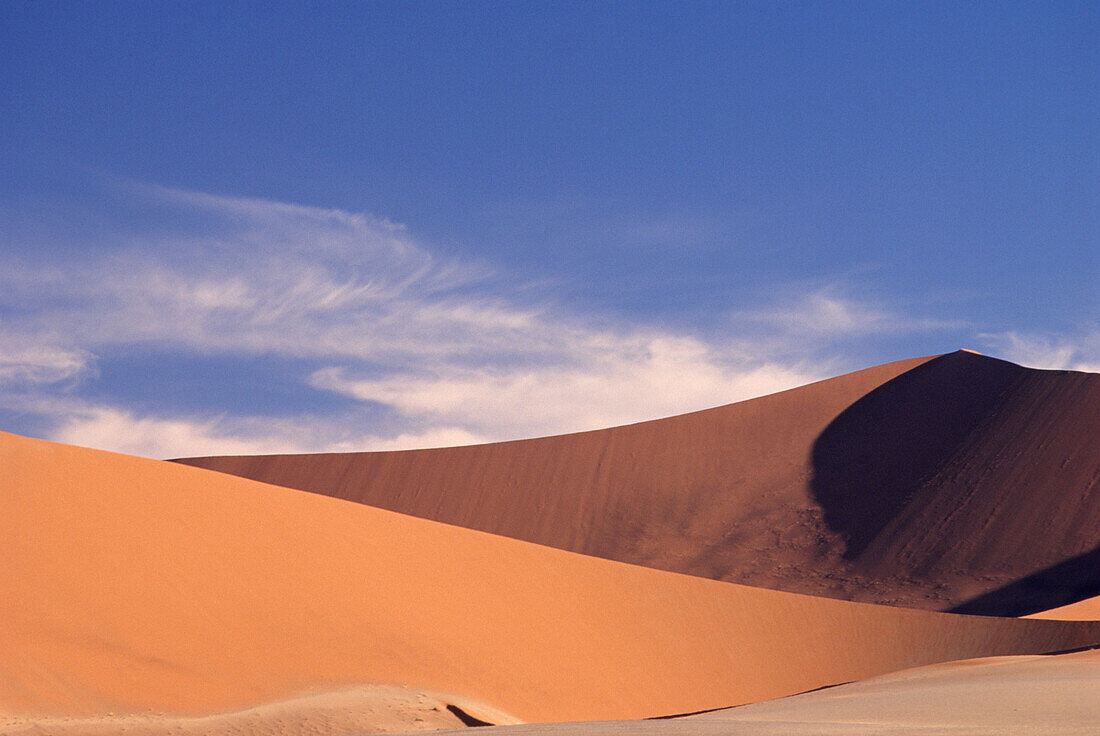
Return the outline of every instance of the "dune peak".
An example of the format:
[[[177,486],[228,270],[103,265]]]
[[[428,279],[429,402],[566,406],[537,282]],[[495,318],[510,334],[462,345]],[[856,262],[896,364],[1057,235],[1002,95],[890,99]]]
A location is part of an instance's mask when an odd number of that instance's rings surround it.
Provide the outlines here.
[[[886,364],[768,396],[660,420],[576,434],[465,447],[393,452],[190,458],[179,462],[585,554],[725,581],[860,601],[994,615],[1019,615],[1051,608],[1100,592],[1100,566],[1073,581],[1058,566],[1080,557],[1079,570],[1100,543],[1100,448],[1080,438],[1100,435],[1100,376],[1033,370],[965,349],[953,353]]]

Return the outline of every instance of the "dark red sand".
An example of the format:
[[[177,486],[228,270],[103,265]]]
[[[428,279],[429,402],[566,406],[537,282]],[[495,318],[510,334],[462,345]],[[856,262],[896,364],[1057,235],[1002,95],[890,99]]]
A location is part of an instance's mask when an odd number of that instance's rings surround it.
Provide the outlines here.
[[[921,608],[1017,616],[1100,594],[1100,375],[1029,369],[966,351],[883,365],[766,397],[650,422],[561,436],[475,446],[397,452],[194,458],[180,462],[577,552],[704,577],[797,592]]]

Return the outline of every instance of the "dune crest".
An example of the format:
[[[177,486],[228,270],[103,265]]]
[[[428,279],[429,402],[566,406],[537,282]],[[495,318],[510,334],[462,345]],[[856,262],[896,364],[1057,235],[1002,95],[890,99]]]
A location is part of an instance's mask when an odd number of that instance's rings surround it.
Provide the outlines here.
[[[1100,445],[1081,438],[1100,436],[1100,375],[1028,369],[967,350],[891,363],[765,397],[680,416],[592,432],[478,446],[395,452],[191,458],[180,462],[586,554],[703,577],[796,592],[928,609],[1017,617],[1100,593]]]
[[[897,609],[751,588],[593,558],[185,466],[0,434],[0,467],[4,467],[0,531],[0,702],[9,713],[80,716],[155,711],[179,714],[206,714],[255,706],[301,692],[336,689],[367,683],[392,683],[474,699],[528,721],[634,718],[748,703],[922,664],[968,657],[1071,649],[1100,642],[1100,623],[984,618]]]

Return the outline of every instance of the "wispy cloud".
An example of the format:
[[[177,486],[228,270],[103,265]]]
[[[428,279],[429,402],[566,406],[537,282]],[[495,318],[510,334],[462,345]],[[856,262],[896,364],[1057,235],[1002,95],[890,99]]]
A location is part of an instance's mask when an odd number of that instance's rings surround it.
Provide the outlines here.
[[[394,448],[471,442],[588,429],[683,412],[777,391],[823,377],[835,365],[809,344],[878,331],[937,329],[943,324],[904,316],[844,296],[840,289],[819,291],[793,302],[735,315],[728,335],[716,337],[666,327],[608,322],[604,317],[523,299],[485,266],[440,258],[399,225],[368,215],[275,202],[137,186],[127,193],[139,207],[156,211],[158,226],[117,224],[67,249],[63,260],[8,249],[0,279],[0,382],[14,387],[0,401],[50,419],[57,440],[152,456]],[[201,416],[185,405],[170,415],[141,412],[125,403],[83,400],[71,384],[92,375],[96,355],[123,355],[142,346],[191,355],[281,356],[307,362],[310,387],[347,398],[346,413],[339,417]],[[70,381],[65,402],[59,402],[52,385]],[[386,422],[366,416],[369,407],[385,406]]]
[[[948,320],[908,314],[862,299],[853,298],[837,286],[816,289],[778,302],[771,307],[748,312],[738,312],[733,315],[735,321],[766,326],[772,332],[787,338],[795,336],[822,341],[887,333],[893,334],[961,329],[967,325],[962,320]]]
[[[608,333],[591,333],[580,336],[573,351],[558,356],[552,364],[523,366],[492,366],[476,369],[441,364],[431,371],[416,371],[375,378],[358,376],[353,369],[340,367],[318,370],[312,377],[313,385],[363,400],[383,403],[419,420],[457,424],[497,438],[529,436],[609,426],[675,414],[786,389],[821,377],[812,367],[788,365],[737,358],[695,338],[658,334],[615,335]]]
[[[1010,331],[1001,333],[988,333],[978,336],[991,351],[1009,360],[1032,368],[1100,372],[1100,329],[1092,332],[1074,336],[1043,334],[1027,334]]]
[[[3,325],[17,334],[96,346],[154,342],[204,351],[388,358],[406,351],[420,353],[427,338],[441,350],[460,350],[472,319],[492,320],[498,310],[492,305],[469,301],[448,310],[447,293],[477,281],[477,269],[453,263],[440,263],[405,234],[403,228],[362,215],[282,204],[155,189],[146,195],[175,208],[174,217],[185,219],[187,233],[126,234],[110,247],[94,247],[76,261],[69,254],[64,263],[50,263],[39,257],[8,262],[0,279],[5,294],[0,300],[21,314]],[[499,322],[514,322],[519,315],[511,314]]]
[[[93,356],[85,351],[65,348],[48,344],[27,344],[27,340],[6,340],[0,331],[0,388],[9,389],[44,386],[72,381],[92,371]]]
[[[50,439],[65,443],[155,458],[165,458],[210,455],[323,452],[403,449],[479,443],[487,440],[462,428],[438,426],[419,433],[409,432],[390,437],[350,433],[337,419],[321,417],[272,419],[268,418],[216,416],[204,418],[147,416],[110,406],[72,406],[61,418]]]

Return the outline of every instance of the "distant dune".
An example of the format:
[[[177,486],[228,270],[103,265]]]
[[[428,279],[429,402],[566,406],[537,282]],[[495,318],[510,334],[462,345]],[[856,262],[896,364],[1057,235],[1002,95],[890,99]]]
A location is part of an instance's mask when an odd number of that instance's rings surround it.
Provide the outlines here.
[[[0,540],[0,703],[8,714],[77,717],[156,713],[201,715],[247,708],[289,697],[377,683],[466,697],[528,721],[629,718],[685,712],[753,702],[932,662],[970,657],[1071,649],[1100,643],[1100,623],[974,617],[882,607],[746,587],[593,558],[185,466],[4,435],[0,435]]]
[[[967,351],[892,363],[758,399],[661,420],[577,434],[477,446],[401,452],[197,458],[181,462],[590,555],[704,577],[783,590],[928,609],[1015,616],[1063,605],[1100,593],[1100,393],[1100,375],[1028,369]]]

